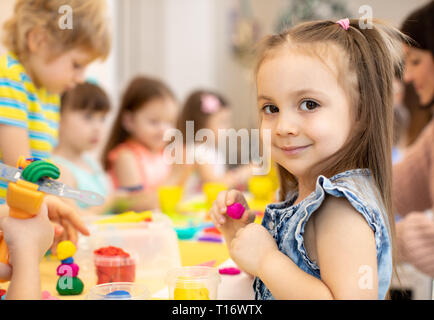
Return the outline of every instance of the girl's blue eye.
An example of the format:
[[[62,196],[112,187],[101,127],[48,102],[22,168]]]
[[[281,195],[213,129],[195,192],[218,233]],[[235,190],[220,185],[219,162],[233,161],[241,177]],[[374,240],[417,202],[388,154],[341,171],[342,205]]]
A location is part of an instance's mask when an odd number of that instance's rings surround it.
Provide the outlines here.
[[[319,104],[316,102],[312,100],[306,100],[302,102],[300,106],[300,109],[304,111],[311,111],[319,107]]]
[[[266,105],[261,109],[263,110],[265,114],[270,114],[279,112],[279,108],[277,106],[273,105]]]

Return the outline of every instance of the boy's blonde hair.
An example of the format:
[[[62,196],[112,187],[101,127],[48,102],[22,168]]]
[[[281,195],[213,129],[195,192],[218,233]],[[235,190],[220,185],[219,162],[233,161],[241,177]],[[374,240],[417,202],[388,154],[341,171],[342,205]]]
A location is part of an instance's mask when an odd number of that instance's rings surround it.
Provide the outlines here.
[[[14,9],[13,16],[3,25],[4,33],[3,42],[6,47],[17,55],[20,59],[24,59],[28,56],[27,35],[33,29],[39,27],[45,29],[53,48],[53,55],[56,56],[67,50],[79,47],[84,49],[90,52],[94,58],[100,58],[105,59],[109,53],[111,45],[111,39],[106,16],[106,4],[104,0],[23,0],[17,0]],[[66,4],[72,11],[72,29],[63,28],[58,24],[64,14],[58,10]]]

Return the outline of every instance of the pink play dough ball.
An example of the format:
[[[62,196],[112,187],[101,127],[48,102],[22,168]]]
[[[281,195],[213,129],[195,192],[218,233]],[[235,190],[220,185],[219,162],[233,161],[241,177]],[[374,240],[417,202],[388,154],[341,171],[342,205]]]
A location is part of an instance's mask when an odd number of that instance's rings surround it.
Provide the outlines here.
[[[227,267],[229,268],[223,268],[219,269],[219,273],[221,274],[228,275],[236,275],[241,273],[240,269],[232,267]]]
[[[234,219],[240,219],[242,216],[245,210],[244,206],[240,203],[235,203],[227,207],[227,215]]]
[[[73,263],[71,264],[62,264],[58,266],[57,271],[57,275],[60,276],[66,276],[75,277],[77,276],[79,271],[79,267],[77,264]]]

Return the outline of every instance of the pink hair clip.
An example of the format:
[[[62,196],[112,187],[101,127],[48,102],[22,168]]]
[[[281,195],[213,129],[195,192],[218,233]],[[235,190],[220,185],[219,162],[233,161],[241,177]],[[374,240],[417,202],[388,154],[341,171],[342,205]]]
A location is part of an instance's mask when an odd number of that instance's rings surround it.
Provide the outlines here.
[[[335,22],[338,24],[345,30],[349,30],[348,29],[350,26],[350,22],[348,18],[343,18],[345,19],[341,19]]]
[[[209,114],[217,112],[220,108],[220,104],[219,99],[215,96],[211,94],[206,94],[201,97],[201,110],[205,113]]]

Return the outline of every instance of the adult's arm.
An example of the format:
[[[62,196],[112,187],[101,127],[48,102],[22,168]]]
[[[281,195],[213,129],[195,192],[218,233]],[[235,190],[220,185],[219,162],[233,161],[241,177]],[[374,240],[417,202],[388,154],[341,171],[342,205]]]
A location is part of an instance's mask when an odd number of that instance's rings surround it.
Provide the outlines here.
[[[434,149],[434,119],[427,126],[413,145],[409,147],[404,158],[398,163],[393,166],[393,203],[395,212],[402,216],[414,211],[423,211],[433,207],[434,185],[434,165],[433,161]]]

